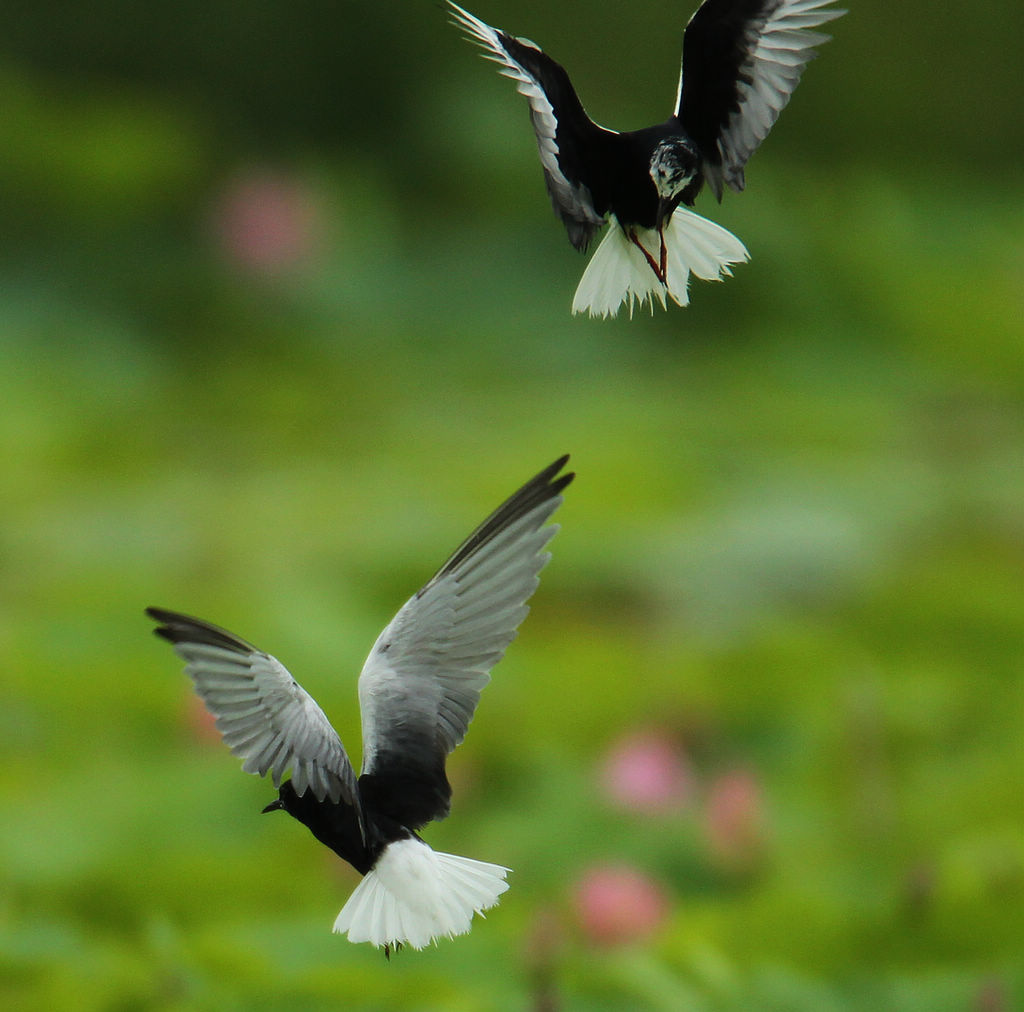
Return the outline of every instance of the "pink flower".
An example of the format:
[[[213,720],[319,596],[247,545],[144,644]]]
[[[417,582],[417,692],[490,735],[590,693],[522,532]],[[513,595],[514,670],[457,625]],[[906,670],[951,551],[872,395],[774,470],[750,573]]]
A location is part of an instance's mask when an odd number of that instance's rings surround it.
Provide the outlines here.
[[[191,739],[195,742],[202,745],[220,744],[222,739],[215,723],[215,719],[198,696],[190,691],[186,698],[183,722]]]
[[[759,780],[751,771],[735,770],[720,775],[711,783],[706,800],[705,817],[705,834],[711,856],[718,864],[734,870],[747,870],[757,862],[763,854],[766,836],[763,794]]]
[[[227,258],[240,267],[255,274],[270,276],[288,271],[311,259],[317,250],[319,217],[313,193],[298,179],[274,173],[253,171],[232,180],[218,198],[213,214],[216,237]]]
[[[1004,1012],[1010,1008],[1010,997],[1005,983],[997,978],[991,978],[982,983],[975,995],[973,1007],[978,1012]]]
[[[577,919],[587,937],[596,944],[612,946],[641,941],[651,936],[667,917],[670,904],[665,890],[657,883],[632,867],[625,865],[604,865],[591,868],[576,884],[573,900]]]
[[[626,736],[613,746],[604,761],[600,776],[601,786],[606,796],[614,803],[625,808],[650,814],[661,814],[677,810],[687,804],[692,798],[694,786],[694,775],[686,755],[670,736],[657,730],[643,730]]]

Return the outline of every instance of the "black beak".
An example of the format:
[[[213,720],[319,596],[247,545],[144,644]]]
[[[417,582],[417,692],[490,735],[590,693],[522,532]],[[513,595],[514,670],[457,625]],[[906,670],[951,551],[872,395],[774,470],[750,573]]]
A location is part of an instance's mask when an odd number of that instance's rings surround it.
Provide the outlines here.
[[[663,197],[659,197],[657,208],[657,223],[656,227],[659,229],[665,224],[665,219],[673,213],[678,203],[678,200],[667,199]]]
[[[284,807],[279,797],[269,804],[263,809],[261,814],[264,814],[278,810],[284,810]]]

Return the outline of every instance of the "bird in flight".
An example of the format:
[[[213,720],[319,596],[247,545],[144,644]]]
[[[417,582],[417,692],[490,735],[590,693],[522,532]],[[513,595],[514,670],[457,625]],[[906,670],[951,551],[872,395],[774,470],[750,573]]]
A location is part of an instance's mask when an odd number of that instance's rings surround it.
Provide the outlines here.
[[[421,949],[437,938],[468,933],[473,915],[493,907],[507,887],[505,867],[434,851],[417,835],[422,826],[448,816],[452,791],[445,772],[446,757],[462,742],[491,671],[515,636],[549,555],[544,549],[559,527],[549,523],[574,475],[561,473],[569,458],[564,455],[521,487],[469,536],[428,583],[403,605],[372,647],[358,680],[363,746],[362,773],[357,777],[339,737],[319,706],[279,661],[233,634],[201,620],[158,608],[147,608],[157,635],[172,643],[223,738],[248,773],[271,776],[279,795],[263,812],[285,811],[364,876],[335,920],[334,931],[382,947],[386,955],[405,944]]]
[[[732,233],[690,210],[705,182],[720,202],[725,184],[737,192],[744,188],[744,167],[789,100],[815,50],[830,37],[812,30],[846,12],[829,7],[833,0],[706,0],[691,18],[683,35],[682,66],[673,113],[663,124],[621,133],[597,125],[587,115],[564,68],[531,42],[492,27],[449,0],[451,17],[527,98],[549,195],[574,247],[583,252],[607,221],[612,223],[583,274],[573,301],[573,312],[605,317],[616,315],[621,305],[666,304],[666,295],[681,307],[687,305],[689,274],[715,281],[731,274],[730,265],[748,260],[747,250]]]

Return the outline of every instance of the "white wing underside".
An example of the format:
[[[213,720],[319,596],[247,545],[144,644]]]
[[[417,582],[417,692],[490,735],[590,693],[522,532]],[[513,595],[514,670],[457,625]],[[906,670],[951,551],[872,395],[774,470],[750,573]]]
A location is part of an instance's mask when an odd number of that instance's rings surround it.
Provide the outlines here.
[[[637,246],[628,239],[622,228],[613,217],[602,241],[593,255],[578,285],[572,308],[574,313],[586,312],[595,317],[615,316],[623,304],[627,304],[631,317],[635,307],[642,309],[648,304],[653,314],[656,302],[666,309],[666,295],[680,306],[688,305],[688,282],[691,273],[704,280],[722,280],[731,274],[730,265],[747,261],[750,256],[740,240],[726,229],[680,205],[675,211],[663,231],[666,248],[666,284],[662,283]],[[633,228],[635,235],[657,262],[659,256],[661,240],[656,230]]]
[[[445,755],[462,742],[492,667],[500,660],[529,609],[525,603],[539,584],[538,575],[551,556],[542,549],[559,528],[555,525],[542,526],[562,501],[559,495],[542,502],[494,536],[452,570],[443,570],[402,608],[377,639],[358,680],[363,736],[363,773],[373,773],[378,755],[404,736],[426,744],[431,754],[414,757],[430,763],[440,748]]]
[[[761,27],[756,24],[749,27],[744,38],[748,56],[740,68],[737,85],[739,104],[722,129],[718,144],[722,167],[708,165],[705,171],[712,188],[720,199],[723,180],[738,192],[744,188],[743,166],[767,135],[790,99],[807,64],[817,55],[814,47],[828,42],[831,36],[810,30],[846,14],[845,10],[823,9],[834,0],[780,0]],[[684,67],[680,77],[676,103],[678,109],[683,86]]]
[[[603,225],[605,218],[594,211],[590,191],[586,186],[572,182],[564,174],[558,161],[557,120],[553,106],[541,83],[505,50],[499,32],[449,0],[454,21],[484,50],[484,58],[499,65],[501,74],[516,82],[517,90],[529,103],[540,158],[553,199],[568,213],[578,220],[596,226]],[[517,38],[517,42],[540,53],[540,47],[527,39]],[[614,132],[595,124],[599,129],[609,133]]]

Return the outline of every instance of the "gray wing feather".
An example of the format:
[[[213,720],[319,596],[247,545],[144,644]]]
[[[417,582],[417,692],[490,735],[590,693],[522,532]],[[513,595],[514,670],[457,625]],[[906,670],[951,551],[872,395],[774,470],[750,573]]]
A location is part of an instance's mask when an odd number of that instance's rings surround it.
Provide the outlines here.
[[[526,603],[539,583],[538,575],[551,556],[543,550],[558,529],[557,525],[543,526],[563,501],[559,493],[572,476],[568,474],[549,486],[553,472],[549,469],[515,495],[520,496],[533,486],[534,502],[505,519],[498,515],[516,504],[514,495],[478,530],[426,586],[408,601],[382,633],[370,653],[358,680],[363,732],[363,773],[372,773],[393,760],[397,740],[403,742],[403,760],[429,767],[452,751],[464,738],[492,667],[500,660],[529,610]],[[493,532],[486,526],[498,518]],[[543,490],[535,483],[544,475]]]
[[[271,776],[276,788],[290,767],[292,785],[299,796],[310,790],[318,800],[344,801],[359,808],[355,774],[338,735],[319,706],[279,661],[234,635],[201,620],[151,607],[146,612],[159,623],[156,633],[171,642],[176,653],[185,661],[185,670],[213,717],[226,745],[242,760],[245,773]]]

